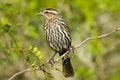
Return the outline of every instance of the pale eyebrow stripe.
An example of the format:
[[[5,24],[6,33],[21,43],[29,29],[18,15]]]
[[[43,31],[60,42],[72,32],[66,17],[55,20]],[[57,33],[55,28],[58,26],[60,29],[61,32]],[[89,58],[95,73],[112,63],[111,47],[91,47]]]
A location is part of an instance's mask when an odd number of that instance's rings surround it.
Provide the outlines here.
[[[48,11],[48,12],[57,14],[59,12],[53,11]]]

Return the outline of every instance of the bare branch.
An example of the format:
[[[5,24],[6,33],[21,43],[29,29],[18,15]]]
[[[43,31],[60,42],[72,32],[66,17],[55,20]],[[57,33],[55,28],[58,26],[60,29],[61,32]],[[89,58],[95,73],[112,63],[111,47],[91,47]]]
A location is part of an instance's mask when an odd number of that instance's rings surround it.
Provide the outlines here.
[[[90,40],[96,39],[100,39],[108,36],[112,34],[117,31],[120,31],[120,28],[118,28],[114,30],[105,34],[95,37],[91,37],[86,39],[81,42],[79,42],[81,43],[75,46],[74,45],[72,49],[71,47],[68,51],[58,58],[53,61],[58,62],[60,60],[66,55],[73,50],[77,48],[79,48],[84,44]],[[15,73],[13,76],[8,79],[9,80],[11,80],[17,76],[23,73],[35,70],[40,70],[40,67],[42,66],[38,66],[34,68],[29,68],[19,72]],[[47,60],[45,64],[49,64],[49,61],[48,63]]]
[[[11,80],[17,76],[23,73],[35,70],[38,70],[39,68],[40,67],[37,67],[33,68],[29,68],[16,73],[11,77],[7,80]]]
[[[120,31],[120,28],[118,28],[114,30],[105,34],[95,37],[88,38],[86,39],[81,42],[79,42],[81,43],[75,46],[74,47],[73,49],[79,48],[88,41],[91,40],[96,39],[100,39],[110,35],[115,32],[118,31]],[[55,60],[55,62],[59,61],[61,59],[72,50],[69,50],[61,56]]]

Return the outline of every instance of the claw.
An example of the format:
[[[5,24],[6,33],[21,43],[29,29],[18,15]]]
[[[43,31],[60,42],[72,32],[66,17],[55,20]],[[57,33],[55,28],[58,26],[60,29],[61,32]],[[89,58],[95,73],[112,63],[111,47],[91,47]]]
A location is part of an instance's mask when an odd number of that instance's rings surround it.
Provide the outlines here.
[[[71,46],[70,48],[70,52],[71,50],[74,55],[74,46]]]
[[[53,67],[55,63],[54,58],[50,58],[47,62],[52,65],[50,66]]]

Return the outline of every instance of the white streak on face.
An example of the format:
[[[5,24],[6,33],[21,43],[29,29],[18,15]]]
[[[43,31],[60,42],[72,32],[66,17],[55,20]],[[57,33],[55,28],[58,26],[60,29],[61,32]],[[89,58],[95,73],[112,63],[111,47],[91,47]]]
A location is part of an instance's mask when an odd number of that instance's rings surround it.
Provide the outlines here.
[[[48,11],[48,12],[56,14],[58,14],[58,12],[56,11]]]

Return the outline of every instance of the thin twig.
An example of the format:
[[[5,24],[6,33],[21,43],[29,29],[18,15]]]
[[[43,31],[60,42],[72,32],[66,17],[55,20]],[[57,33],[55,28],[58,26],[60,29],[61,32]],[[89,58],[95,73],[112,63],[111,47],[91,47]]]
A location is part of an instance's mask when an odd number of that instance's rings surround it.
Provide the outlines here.
[[[118,31],[120,31],[120,28],[118,28],[108,33],[95,37],[88,38],[86,39],[79,43],[81,44],[74,46],[73,50],[74,49],[79,48],[88,41],[91,40],[96,39],[100,39],[110,35],[115,32]],[[55,60],[55,62],[59,61],[61,59],[72,50],[69,50],[61,56]]]
[[[16,73],[11,77],[7,80],[11,80],[15,77],[21,74],[29,71],[38,70],[39,68],[40,67],[37,67],[33,68],[29,68]]]
[[[108,33],[95,37],[88,38],[82,41],[82,43],[81,41],[79,45],[73,46],[74,48],[69,50],[61,56],[53,61],[58,62],[60,60],[71,51],[77,48],[79,48],[88,41],[91,40],[96,39],[100,39],[110,35],[117,31],[120,31],[120,28],[118,28]],[[40,65],[39,67],[31,68],[26,69],[16,73],[7,80],[11,80],[17,76],[23,73],[30,71],[36,70],[40,70]],[[49,63],[50,62],[46,62],[45,64]]]

